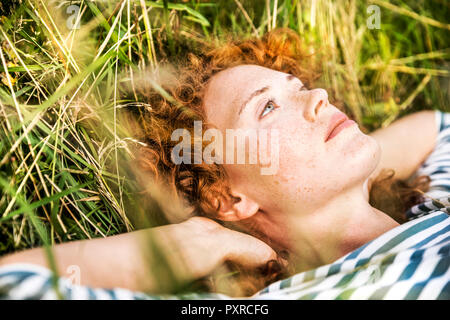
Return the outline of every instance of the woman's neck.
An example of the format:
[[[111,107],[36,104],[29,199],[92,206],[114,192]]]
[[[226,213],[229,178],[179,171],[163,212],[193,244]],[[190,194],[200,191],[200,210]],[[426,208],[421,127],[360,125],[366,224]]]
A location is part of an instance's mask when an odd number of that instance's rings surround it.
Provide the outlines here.
[[[306,271],[325,264],[329,264],[400,224],[383,212],[373,207],[369,204],[365,185],[359,185],[334,197],[312,212],[301,212],[297,211],[286,213],[274,213],[262,212],[256,215],[251,223],[260,230],[260,238],[266,241],[270,239],[269,243],[277,251],[284,249],[290,253],[290,259],[296,266],[296,272]]]

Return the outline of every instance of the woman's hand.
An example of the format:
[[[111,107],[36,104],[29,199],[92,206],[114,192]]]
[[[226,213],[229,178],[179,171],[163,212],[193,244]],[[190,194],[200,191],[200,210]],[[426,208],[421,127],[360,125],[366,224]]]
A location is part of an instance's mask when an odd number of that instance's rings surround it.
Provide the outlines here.
[[[182,277],[183,280],[191,280],[203,277],[208,275],[226,260],[235,262],[245,268],[251,269],[265,265],[269,261],[277,258],[275,251],[264,242],[256,238],[246,234],[228,229],[210,219],[202,217],[194,217],[182,223],[169,225],[152,229],[152,232],[155,236],[163,251],[166,252],[175,273]]]

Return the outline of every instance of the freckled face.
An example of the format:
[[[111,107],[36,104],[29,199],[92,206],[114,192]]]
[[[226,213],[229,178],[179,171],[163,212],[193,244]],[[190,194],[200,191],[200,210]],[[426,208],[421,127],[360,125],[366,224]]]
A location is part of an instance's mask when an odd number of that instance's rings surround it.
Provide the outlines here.
[[[204,103],[207,120],[225,134],[226,129],[276,129],[279,134],[279,163],[277,172],[272,175],[261,175],[260,165],[223,164],[230,178],[230,182],[233,189],[245,194],[258,203],[263,210],[278,212],[311,212],[323,205],[333,197],[349,188],[363,183],[375,168],[379,160],[380,150],[378,143],[371,137],[362,133],[356,124],[347,127],[332,139],[325,142],[326,136],[332,116],[342,112],[329,103],[326,91],[322,89],[310,90],[304,87],[301,81],[291,75],[255,65],[242,65],[221,71],[212,78],[206,89]],[[270,144],[258,144],[263,148],[270,148]],[[260,150],[265,153],[271,150]]]

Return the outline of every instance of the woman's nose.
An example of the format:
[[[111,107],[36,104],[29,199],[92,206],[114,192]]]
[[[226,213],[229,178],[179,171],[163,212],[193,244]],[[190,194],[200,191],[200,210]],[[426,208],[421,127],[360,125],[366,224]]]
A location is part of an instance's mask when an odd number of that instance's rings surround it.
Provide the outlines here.
[[[307,102],[307,106],[305,109],[305,119],[312,122],[315,121],[318,115],[321,108],[325,108],[329,105],[327,91],[323,89],[314,89],[309,92],[309,98]]]

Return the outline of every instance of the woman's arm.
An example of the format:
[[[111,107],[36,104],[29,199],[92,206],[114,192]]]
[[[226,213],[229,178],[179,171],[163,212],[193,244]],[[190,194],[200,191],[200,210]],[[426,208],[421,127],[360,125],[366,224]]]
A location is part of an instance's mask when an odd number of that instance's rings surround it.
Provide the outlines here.
[[[408,115],[394,122],[386,128],[378,129],[369,135],[377,140],[381,148],[381,157],[379,165],[371,175],[369,179],[369,189],[372,180],[376,178],[382,169],[395,169],[395,179],[407,179],[414,173],[433,150],[435,146],[438,133],[438,130],[435,119],[435,111],[430,111],[422,111]]]
[[[74,270],[71,266],[75,266],[79,273],[80,284],[94,286],[110,288],[115,287],[119,287],[137,289],[146,289],[155,290],[155,285],[154,280],[145,270],[146,261],[142,243],[148,235],[148,230],[138,231],[104,238],[76,241],[55,245],[52,250],[59,275],[63,277],[68,275],[69,270]],[[11,254],[0,259],[0,266],[8,264],[19,263],[33,264],[45,267],[49,267],[47,256],[44,248],[36,248]]]
[[[99,239],[76,241],[57,245],[52,248],[59,275],[67,277],[67,270],[75,270],[70,266],[76,266],[79,271],[80,284],[93,287],[112,288],[116,287],[152,293],[169,293],[173,285],[193,280],[208,275],[217,267],[226,260],[232,260],[246,267],[251,268],[263,265],[272,259],[276,259],[276,253],[265,243],[248,235],[227,229],[207,218],[194,217],[182,223],[169,225],[151,229],[147,229]],[[28,263],[48,267],[47,257],[43,248],[36,248],[12,254],[0,259],[0,266],[15,263]],[[165,263],[157,253],[149,244],[154,243],[156,239],[160,252],[164,252],[169,264]],[[167,279],[167,270],[169,265],[177,279]]]

